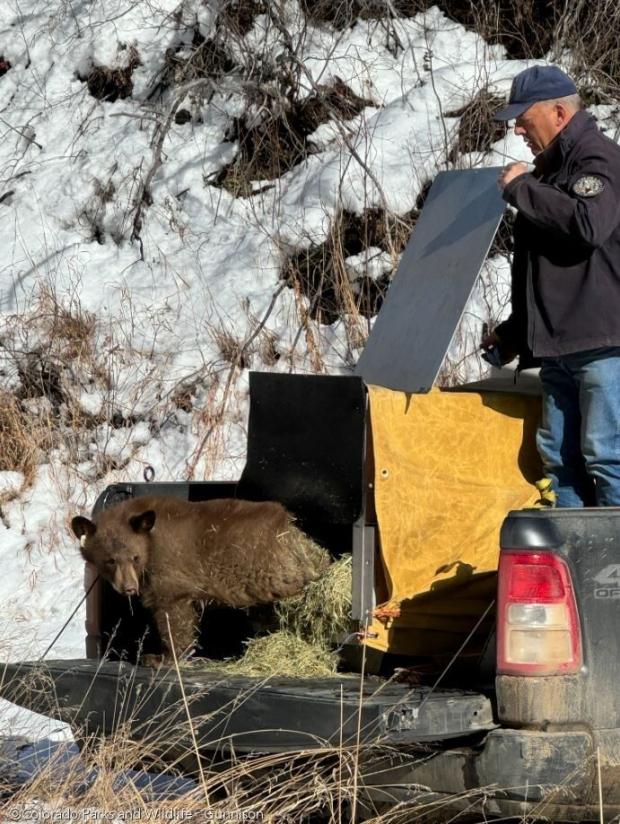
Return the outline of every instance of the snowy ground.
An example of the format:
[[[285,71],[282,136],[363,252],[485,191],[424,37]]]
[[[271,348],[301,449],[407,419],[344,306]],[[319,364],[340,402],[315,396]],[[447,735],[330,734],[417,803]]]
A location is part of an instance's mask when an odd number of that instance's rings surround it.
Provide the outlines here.
[[[326,240],[332,218],[343,208],[357,214],[374,205],[402,215],[412,209],[425,183],[444,167],[458,128],[458,118],[444,116],[467,105],[486,85],[503,95],[525,63],[506,60],[503,50],[445,18],[436,8],[414,18],[394,21],[391,35],[376,21],[362,21],[342,32],[307,23],[293,0],[284,7],[285,31],[266,15],[258,15],[247,33],[225,40],[230,59],[244,70],[213,84],[181,83],[155,93],[168,49],[189,55],[196,30],[207,40],[217,37],[217,2],[162,0],[84,0],[0,0],[0,56],[12,66],[0,80],[0,391],[21,391],[32,369],[55,397],[37,397],[34,390],[24,404],[49,444],[30,484],[13,471],[0,472],[0,501],[17,495],[1,505],[0,658],[8,661],[41,656],[83,594],[83,566],[68,524],[72,515],[88,511],[107,484],[120,480],[140,480],[147,464],[154,467],[157,479],[237,478],[243,466],[247,407],[247,369],[234,370],[234,353],[262,325],[243,362],[255,369],[347,371],[358,355],[348,319],[299,335],[305,301],[283,285],[279,275],[286,255]],[[259,96],[245,79],[250,66],[287,67],[287,43],[295,46],[299,99],[337,78],[370,103],[354,119],[322,124],[311,138],[315,152],[267,186],[256,182],[254,196],[236,197],[213,183],[216,176],[235,156],[238,146],[225,138],[234,117],[260,117]],[[491,261],[467,311],[457,355],[472,353],[489,301],[506,301],[507,262]],[[82,79],[94,66],[125,67],[135,55],[132,96],[107,103],[94,99]],[[485,155],[459,158],[460,165],[502,165],[508,159],[532,159],[520,140],[510,136]],[[52,658],[84,655],[84,613],[81,609],[51,651]],[[375,276],[398,263],[374,248],[347,264]],[[149,201],[144,207],[136,240],[136,195],[153,170]],[[181,102],[192,118],[162,133],[162,125]],[[0,706],[0,731],[16,732],[17,717]],[[44,372],[49,361],[56,365],[52,376]],[[204,437],[215,422],[215,435]]]

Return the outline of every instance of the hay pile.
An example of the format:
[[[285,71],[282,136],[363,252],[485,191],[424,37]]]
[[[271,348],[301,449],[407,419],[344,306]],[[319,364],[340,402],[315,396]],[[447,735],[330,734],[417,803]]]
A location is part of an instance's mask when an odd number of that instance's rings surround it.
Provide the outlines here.
[[[286,630],[280,630],[268,635],[248,640],[246,651],[242,657],[236,660],[208,662],[208,666],[231,674],[266,677],[274,675],[298,677],[323,677],[336,674],[337,654],[324,646],[312,644]]]
[[[307,586],[303,592],[296,596],[281,601],[275,605],[276,612],[281,628],[317,647],[335,645],[349,632],[352,588],[352,555],[345,555],[329,566],[325,574]]]
[[[219,661],[200,659],[200,666],[218,670],[231,674],[254,676],[288,675],[296,677],[328,677],[336,674],[338,657],[333,649],[350,631],[350,617],[352,581],[352,559],[350,555],[345,555],[331,565],[320,579],[312,583],[300,595],[276,603],[276,613],[279,624],[279,629],[267,635],[250,640],[243,656],[237,660]]]

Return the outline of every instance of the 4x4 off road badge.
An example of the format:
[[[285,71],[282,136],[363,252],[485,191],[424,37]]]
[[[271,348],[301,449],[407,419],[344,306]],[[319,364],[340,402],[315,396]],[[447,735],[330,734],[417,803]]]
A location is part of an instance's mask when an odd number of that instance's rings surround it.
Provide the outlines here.
[[[580,178],[574,183],[572,188],[574,193],[583,197],[593,197],[601,193],[604,189],[604,183],[600,178],[588,175]]]
[[[620,599],[620,564],[612,564],[602,569],[594,578],[596,584],[594,593],[596,598],[603,599]]]

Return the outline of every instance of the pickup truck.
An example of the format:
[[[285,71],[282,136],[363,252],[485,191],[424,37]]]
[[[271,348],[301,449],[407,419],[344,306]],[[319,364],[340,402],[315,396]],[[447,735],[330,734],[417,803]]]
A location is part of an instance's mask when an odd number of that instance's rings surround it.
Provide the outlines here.
[[[440,673],[414,684],[396,677],[407,661],[366,647],[357,635],[343,640],[340,674],[326,679],[228,677],[204,667],[183,670],[181,690],[177,673],[139,666],[140,655],[159,652],[159,639],[148,612],[122,598],[87,569],[86,659],[7,663],[1,667],[0,694],[11,701],[69,722],[78,734],[111,734],[122,726],[138,739],[159,743],[167,758],[192,751],[183,713],[192,712],[196,745],[213,755],[296,752],[310,748],[356,747],[360,759],[358,821],[370,818],[399,805],[440,804],[442,809],[479,809],[485,816],[536,817],[554,821],[610,820],[620,814],[620,654],[618,607],[620,596],[620,509],[540,509],[510,511],[498,527],[500,548],[495,593],[486,607],[492,619],[477,653],[465,657],[463,643]],[[370,380],[407,393],[424,392],[430,386],[460,316],[459,310],[439,334],[432,323],[426,334],[433,337],[423,355],[394,353],[386,323],[372,334],[377,342],[357,375],[327,376],[251,373],[247,465],[236,482],[131,483],[109,486],[97,500],[93,514],[130,497],[159,494],[195,501],[226,497],[281,501],[296,517],[300,526],[336,556],[349,551],[353,556],[352,619],[357,629],[365,626],[378,601],[380,545],[373,499],[374,477],[366,384]],[[228,655],[252,634],[251,622],[225,611],[204,614],[220,647],[207,650],[209,658]],[[496,229],[502,206],[495,205],[496,214],[477,222],[467,209],[449,225],[453,237],[471,242],[472,233],[486,225],[473,282]],[[496,172],[456,173],[467,177],[462,197],[487,205]],[[475,393],[520,391],[501,377],[459,388]],[[444,237],[434,250],[452,249],[443,266],[462,279],[463,254]],[[418,257],[425,241],[423,227],[413,232]],[[380,311],[399,315],[403,304],[400,298]],[[450,195],[452,182],[444,176],[438,186]],[[460,312],[469,293],[462,289]]]

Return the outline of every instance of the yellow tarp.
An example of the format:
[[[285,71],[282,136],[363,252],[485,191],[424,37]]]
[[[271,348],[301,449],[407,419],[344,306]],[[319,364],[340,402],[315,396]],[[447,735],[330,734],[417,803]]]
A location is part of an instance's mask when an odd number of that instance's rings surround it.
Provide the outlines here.
[[[543,476],[535,445],[535,433],[540,413],[540,399],[503,393],[471,393],[432,391],[425,395],[411,395],[371,386],[369,390],[375,473],[375,500],[385,578],[387,608],[400,608],[400,616],[386,622],[375,621],[369,632],[378,636],[367,643],[376,649],[410,655],[442,654],[452,652],[493,598],[499,550],[499,530],[508,511],[533,505],[540,498],[533,484]]]

